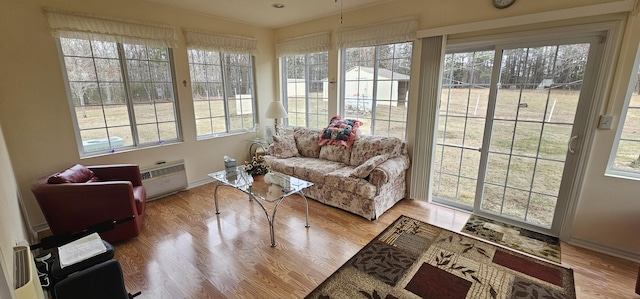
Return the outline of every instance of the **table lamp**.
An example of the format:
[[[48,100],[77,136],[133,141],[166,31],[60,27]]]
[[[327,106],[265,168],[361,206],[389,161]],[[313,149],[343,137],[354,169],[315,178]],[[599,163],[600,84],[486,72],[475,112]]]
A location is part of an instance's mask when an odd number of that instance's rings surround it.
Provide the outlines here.
[[[272,101],[269,105],[265,114],[265,117],[274,119],[275,130],[275,134],[279,136],[284,135],[284,129],[279,122],[279,118],[287,118],[288,116],[287,112],[284,107],[280,101]]]

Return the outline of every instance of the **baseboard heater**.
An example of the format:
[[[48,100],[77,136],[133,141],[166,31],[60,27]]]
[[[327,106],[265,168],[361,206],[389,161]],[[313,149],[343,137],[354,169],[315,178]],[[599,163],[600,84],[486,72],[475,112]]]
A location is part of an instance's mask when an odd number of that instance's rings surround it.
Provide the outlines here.
[[[147,196],[147,201],[154,200],[177,192],[186,188],[188,184],[187,180],[186,171],[184,160],[180,160],[176,161],[159,163],[155,165],[147,167],[141,169],[141,173],[142,183],[146,190]]]
[[[39,299],[44,298],[44,295],[36,269],[34,259],[28,246],[17,246],[13,248],[14,254],[14,287],[15,297],[18,299]]]

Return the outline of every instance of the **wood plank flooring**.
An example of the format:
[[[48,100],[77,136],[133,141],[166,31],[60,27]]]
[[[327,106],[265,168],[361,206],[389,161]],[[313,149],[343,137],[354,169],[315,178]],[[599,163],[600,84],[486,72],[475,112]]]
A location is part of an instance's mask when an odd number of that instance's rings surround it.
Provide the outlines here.
[[[137,238],[115,245],[115,258],[121,262],[128,292],[142,291],[142,298],[303,298],[399,216],[406,215],[454,231],[459,231],[467,220],[468,214],[423,202],[405,199],[374,222],[309,199],[310,228],[305,228],[303,197],[295,196],[287,198],[278,209],[275,225],[277,247],[270,247],[269,229],[265,214],[256,202],[250,202],[245,194],[228,187],[219,189],[219,205],[221,214],[216,216],[213,197],[215,184],[208,184],[148,203],[143,231]],[[638,264],[562,243],[562,265],[574,269],[578,298],[640,298],[634,291]]]

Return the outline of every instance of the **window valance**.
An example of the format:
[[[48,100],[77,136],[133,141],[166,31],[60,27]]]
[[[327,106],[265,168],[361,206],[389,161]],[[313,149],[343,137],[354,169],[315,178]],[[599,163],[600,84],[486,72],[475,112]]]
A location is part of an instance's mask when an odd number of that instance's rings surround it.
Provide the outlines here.
[[[238,54],[249,54],[253,55],[257,54],[257,40],[254,38],[238,36],[216,34],[214,33],[200,31],[196,30],[186,29],[184,31],[186,43],[188,48],[193,49],[213,51]]]
[[[341,48],[358,47],[380,45],[410,41],[415,39],[418,26],[418,19],[415,17],[405,17],[383,22],[339,29],[335,33],[335,43],[337,48]]]
[[[174,48],[177,47],[176,31],[174,27],[167,25],[146,23],[135,21],[116,18],[56,10],[45,9],[45,13],[53,36],[65,38],[84,39],[106,41],[153,46],[158,46]]]
[[[292,38],[279,41],[276,45],[276,53],[278,57],[293,55],[305,54],[325,51],[329,50],[331,45],[330,32],[321,32]]]

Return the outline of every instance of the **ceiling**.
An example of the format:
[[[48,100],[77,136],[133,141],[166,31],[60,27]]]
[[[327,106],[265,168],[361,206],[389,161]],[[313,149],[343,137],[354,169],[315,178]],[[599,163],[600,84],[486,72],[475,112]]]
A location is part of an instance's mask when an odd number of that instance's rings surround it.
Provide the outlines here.
[[[275,28],[293,24],[317,18],[335,15],[340,15],[341,10],[346,11],[388,1],[390,0],[142,0],[144,1],[211,15],[225,19],[255,25],[260,27]],[[272,6],[277,3],[285,6],[282,8],[276,8]]]

